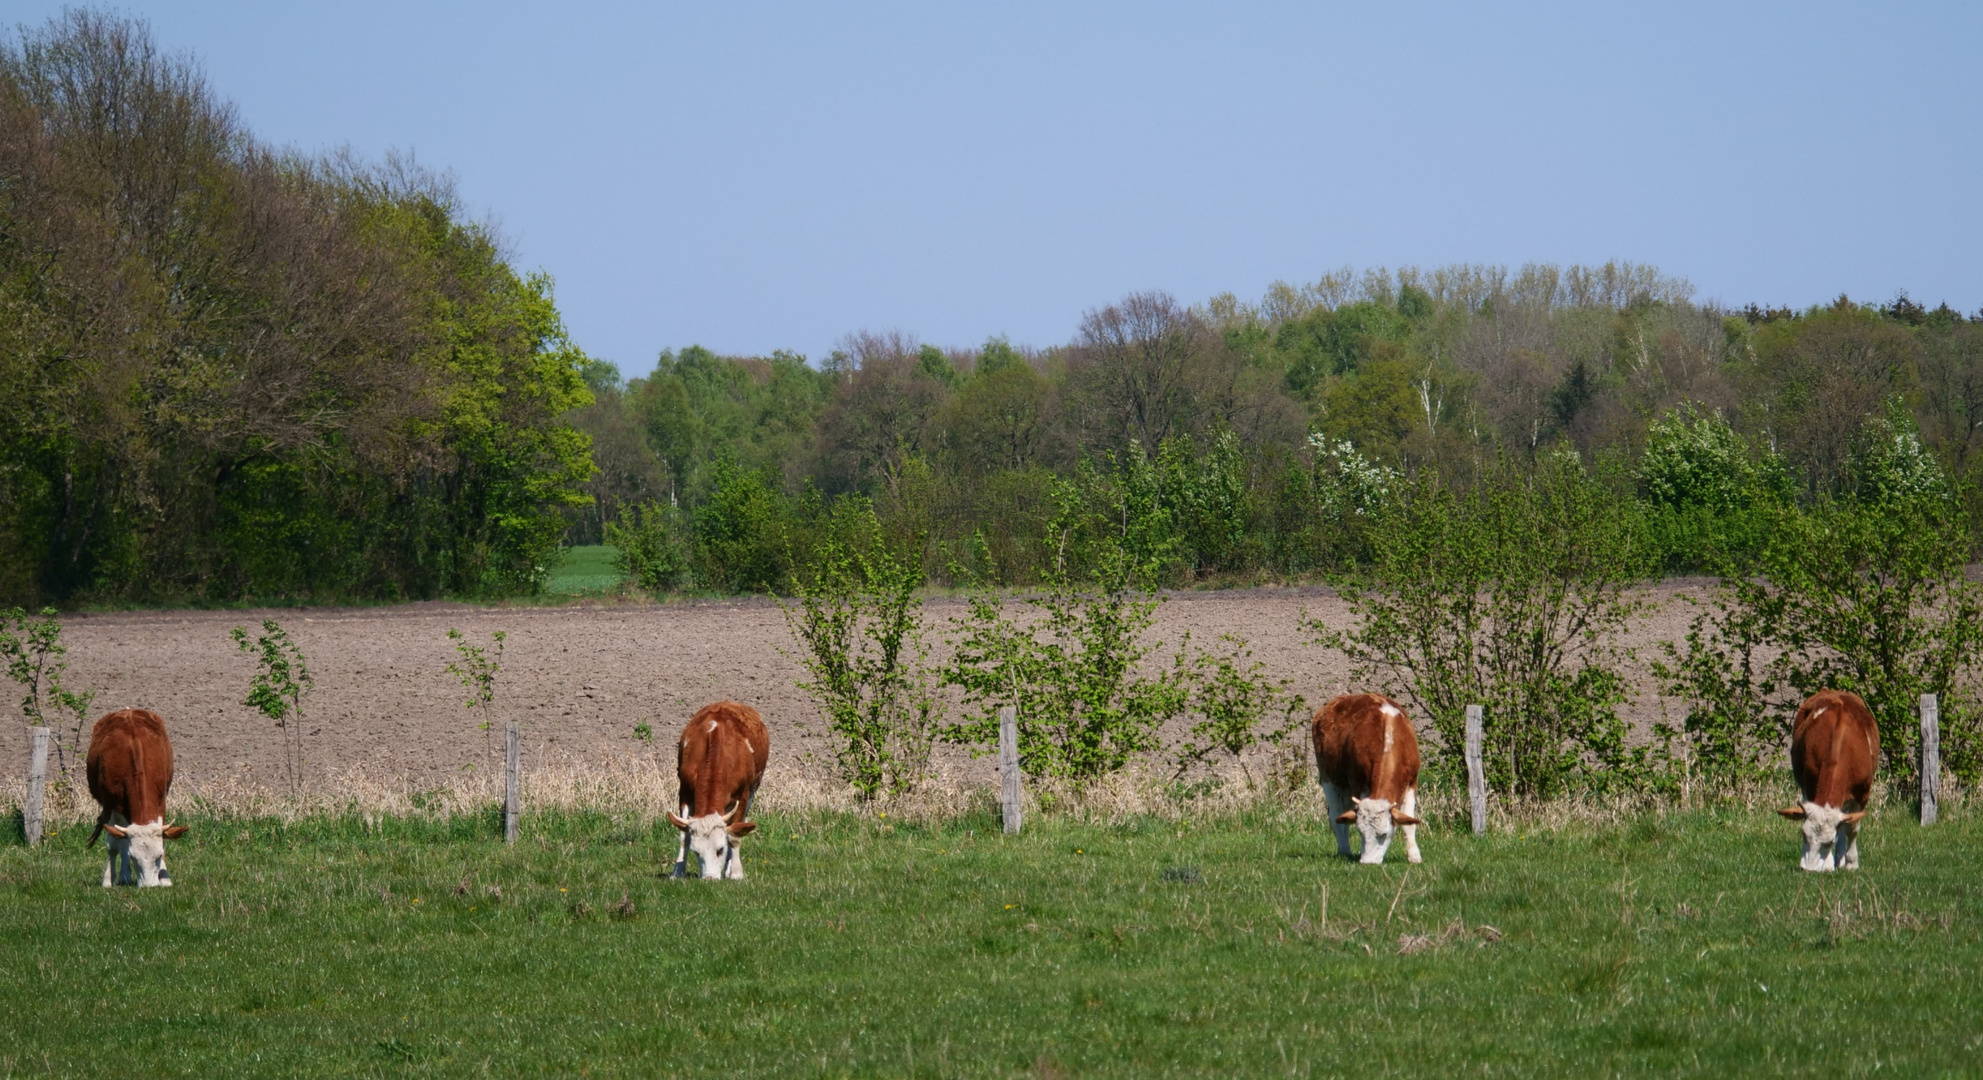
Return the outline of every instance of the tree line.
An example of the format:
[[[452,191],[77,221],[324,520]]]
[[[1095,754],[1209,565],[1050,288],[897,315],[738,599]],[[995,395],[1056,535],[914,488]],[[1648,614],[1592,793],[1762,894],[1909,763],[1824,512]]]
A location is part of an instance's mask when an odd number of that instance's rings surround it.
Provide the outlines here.
[[[1812,506],[1896,482],[1939,485],[1962,521],[1976,517],[1983,404],[1983,318],[1901,297],[1880,306],[1840,299],[1802,311],[1696,303],[1688,284],[1641,265],[1457,267],[1334,273],[1306,286],[1277,285],[1255,304],[1226,295],[1189,307],[1162,293],[1139,293],[1087,313],[1073,342],[1038,351],[995,338],[976,349],[941,349],[900,333],[856,333],[817,366],[800,356],[724,357],[697,346],[663,353],[652,375],[623,381],[608,363],[587,369],[596,400],[574,418],[595,440],[594,503],[570,514],[575,543],[619,538],[647,587],[773,592],[789,588],[837,497],[870,500],[892,543],[916,545],[932,581],[1042,582],[1062,558],[1047,526],[1070,509],[1117,522],[1127,542],[1161,549],[1165,584],[1254,581],[1340,572],[1374,557],[1368,511],[1387,488],[1428,475],[1463,489],[1481,475],[1570,455],[1600,470],[1643,516],[1654,573],[1708,572],[1755,556],[1762,504]]]

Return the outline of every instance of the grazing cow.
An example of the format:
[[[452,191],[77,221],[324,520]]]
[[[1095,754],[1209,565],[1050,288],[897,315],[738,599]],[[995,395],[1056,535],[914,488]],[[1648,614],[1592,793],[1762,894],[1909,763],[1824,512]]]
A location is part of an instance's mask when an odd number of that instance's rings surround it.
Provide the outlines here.
[[[1413,728],[1402,709],[1387,698],[1373,693],[1337,696],[1316,712],[1312,726],[1319,776],[1342,857],[1351,856],[1348,826],[1354,822],[1363,837],[1361,863],[1382,864],[1396,826],[1404,829],[1409,863],[1419,863],[1423,859],[1416,841],[1416,783],[1421,761]]]
[[[685,728],[679,745],[678,768],[680,813],[669,812],[669,821],[683,833],[673,877],[686,877],[686,855],[692,850],[698,858],[702,879],[744,879],[737,840],[757,828],[748,818],[750,803],[761,781],[768,761],[769,737],[760,715],[751,707],[733,701],[718,701],[699,710]]]
[[[110,712],[95,722],[85,764],[89,790],[102,809],[86,847],[93,845],[99,833],[107,833],[108,860],[102,885],[170,886],[172,882],[165,866],[165,840],[183,836],[186,826],[165,824],[165,801],[173,775],[173,754],[161,716],[146,709],[127,709]]]
[[[1787,818],[1801,819],[1803,838],[1802,870],[1858,869],[1857,831],[1864,816],[1879,755],[1878,731],[1875,719],[1861,697],[1846,691],[1823,690],[1804,701],[1795,717],[1791,755],[1792,768],[1802,796],[1802,803],[1778,811]]]

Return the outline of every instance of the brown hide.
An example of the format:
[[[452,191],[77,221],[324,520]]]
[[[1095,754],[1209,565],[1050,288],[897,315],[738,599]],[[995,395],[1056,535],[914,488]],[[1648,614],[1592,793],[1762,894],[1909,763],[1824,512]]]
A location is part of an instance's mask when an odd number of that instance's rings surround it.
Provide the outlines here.
[[[161,716],[146,709],[124,709],[107,714],[95,722],[86,759],[86,773],[89,790],[102,809],[87,846],[93,844],[106,824],[147,824],[164,819],[166,798],[173,775],[173,754]]]
[[[699,710],[684,729],[680,742],[678,760],[679,804],[689,806],[689,817],[726,814],[736,807],[735,824],[748,821],[749,805],[768,764],[769,738],[762,719],[754,708],[732,701],[718,701]]]
[[[1860,696],[1846,691],[1823,690],[1804,701],[1795,717],[1791,755],[1792,768],[1804,801],[1842,810],[1849,799],[1862,809],[1867,805],[1879,755],[1878,728],[1874,717]]]
[[[1415,787],[1421,761],[1413,727],[1402,709],[1381,694],[1340,695],[1323,706],[1314,716],[1312,727],[1318,770],[1322,778],[1350,797],[1387,799],[1401,811],[1405,790]],[[1396,711],[1388,716],[1383,709],[1387,704]],[[1388,754],[1386,748],[1386,731],[1390,734]]]

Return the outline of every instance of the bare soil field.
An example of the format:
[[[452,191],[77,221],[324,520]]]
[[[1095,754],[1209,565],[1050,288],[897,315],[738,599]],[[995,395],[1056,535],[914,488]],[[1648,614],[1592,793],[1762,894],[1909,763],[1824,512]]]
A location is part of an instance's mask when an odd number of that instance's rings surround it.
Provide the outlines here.
[[[752,704],[762,712],[775,742],[766,797],[786,775],[824,783],[828,745],[816,735],[819,712],[795,683],[802,677],[783,613],[774,601],[757,598],[644,605],[585,604],[566,607],[485,607],[440,603],[373,608],[95,613],[64,616],[71,687],[99,687],[94,713],[140,706],[164,715],[173,740],[178,775],[173,794],[281,787],[282,741],[272,723],[242,704],[255,663],[227,637],[234,625],[255,629],[264,616],[279,620],[306,653],[314,682],[302,723],[311,786],[327,797],[354,778],[409,790],[453,785],[500,768],[501,725],[517,719],[525,732],[525,770],[605,770],[651,777],[657,792],[672,785],[672,738],[697,707],[726,696]],[[1160,609],[1157,633],[1166,655],[1186,630],[1202,645],[1225,633],[1243,634],[1273,675],[1291,680],[1313,705],[1349,688],[1346,658],[1311,643],[1299,620],[1305,611],[1338,628],[1349,624],[1348,607],[1326,588],[1308,587],[1174,593]],[[1681,712],[1677,702],[1663,701],[1645,667],[1661,641],[1679,638],[1696,609],[1681,599],[1705,595],[1705,582],[1676,580],[1651,591],[1652,608],[1622,644],[1639,647],[1636,697],[1627,710],[1636,728]],[[485,645],[491,630],[508,632],[490,733],[464,706],[466,692],[445,666],[457,656],[445,632],[452,626]],[[24,723],[0,723],[0,803],[19,799],[27,754]],[[936,756],[937,777],[960,787],[993,782],[994,761],[946,746]],[[950,620],[964,612],[962,600],[938,596],[927,603],[939,655]],[[635,737],[640,723],[652,726],[652,742]]]

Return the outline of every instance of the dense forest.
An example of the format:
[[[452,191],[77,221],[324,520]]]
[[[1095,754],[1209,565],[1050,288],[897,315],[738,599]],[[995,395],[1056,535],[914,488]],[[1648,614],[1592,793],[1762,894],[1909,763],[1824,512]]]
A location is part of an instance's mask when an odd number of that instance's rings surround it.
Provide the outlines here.
[[[1688,283],[1642,265],[1348,269],[1247,302],[1227,293],[1192,306],[1159,292],[1136,293],[1085,313],[1071,342],[1038,350],[996,337],[975,348],[939,348],[901,332],[851,334],[826,358],[721,356],[696,345],[662,353],[652,374],[632,379],[579,351],[564,332],[546,276],[515,270],[495,233],[465,218],[446,183],[404,161],[302,156],[261,145],[187,59],[160,53],[140,23],[72,12],[0,50],[0,604],[516,596],[540,589],[561,545],[617,541],[648,589],[781,590],[849,507],[872,511],[895,549],[918,553],[930,579],[1032,583],[1070,561],[1068,522],[1130,538],[1169,584],[1290,579],[1358,566],[1374,558],[1373,509],[1394,488],[1431,479],[1460,491],[1480,477],[1573,458],[1640,514],[1646,573],[1739,569],[1761,504],[1813,506],[1898,484],[1937,491],[1936,512],[1972,521],[1983,471],[1983,312],[1845,298],[1802,311],[1700,302]]]
[[[546,278],[515,272],[492,232],[463,218],[447,184],[401,161],[379,165],[279,152],[256,141],[188,59],[161,54],[140,24],[74,11],[0,49],[0,603],[222,601],[251,597],[377,598],[518,593],[536,588],[565,531],[561,510],[587,501],[580,485],[592,476],[586,437],[563,418],[589,401],[579,352],[566,340]]]

